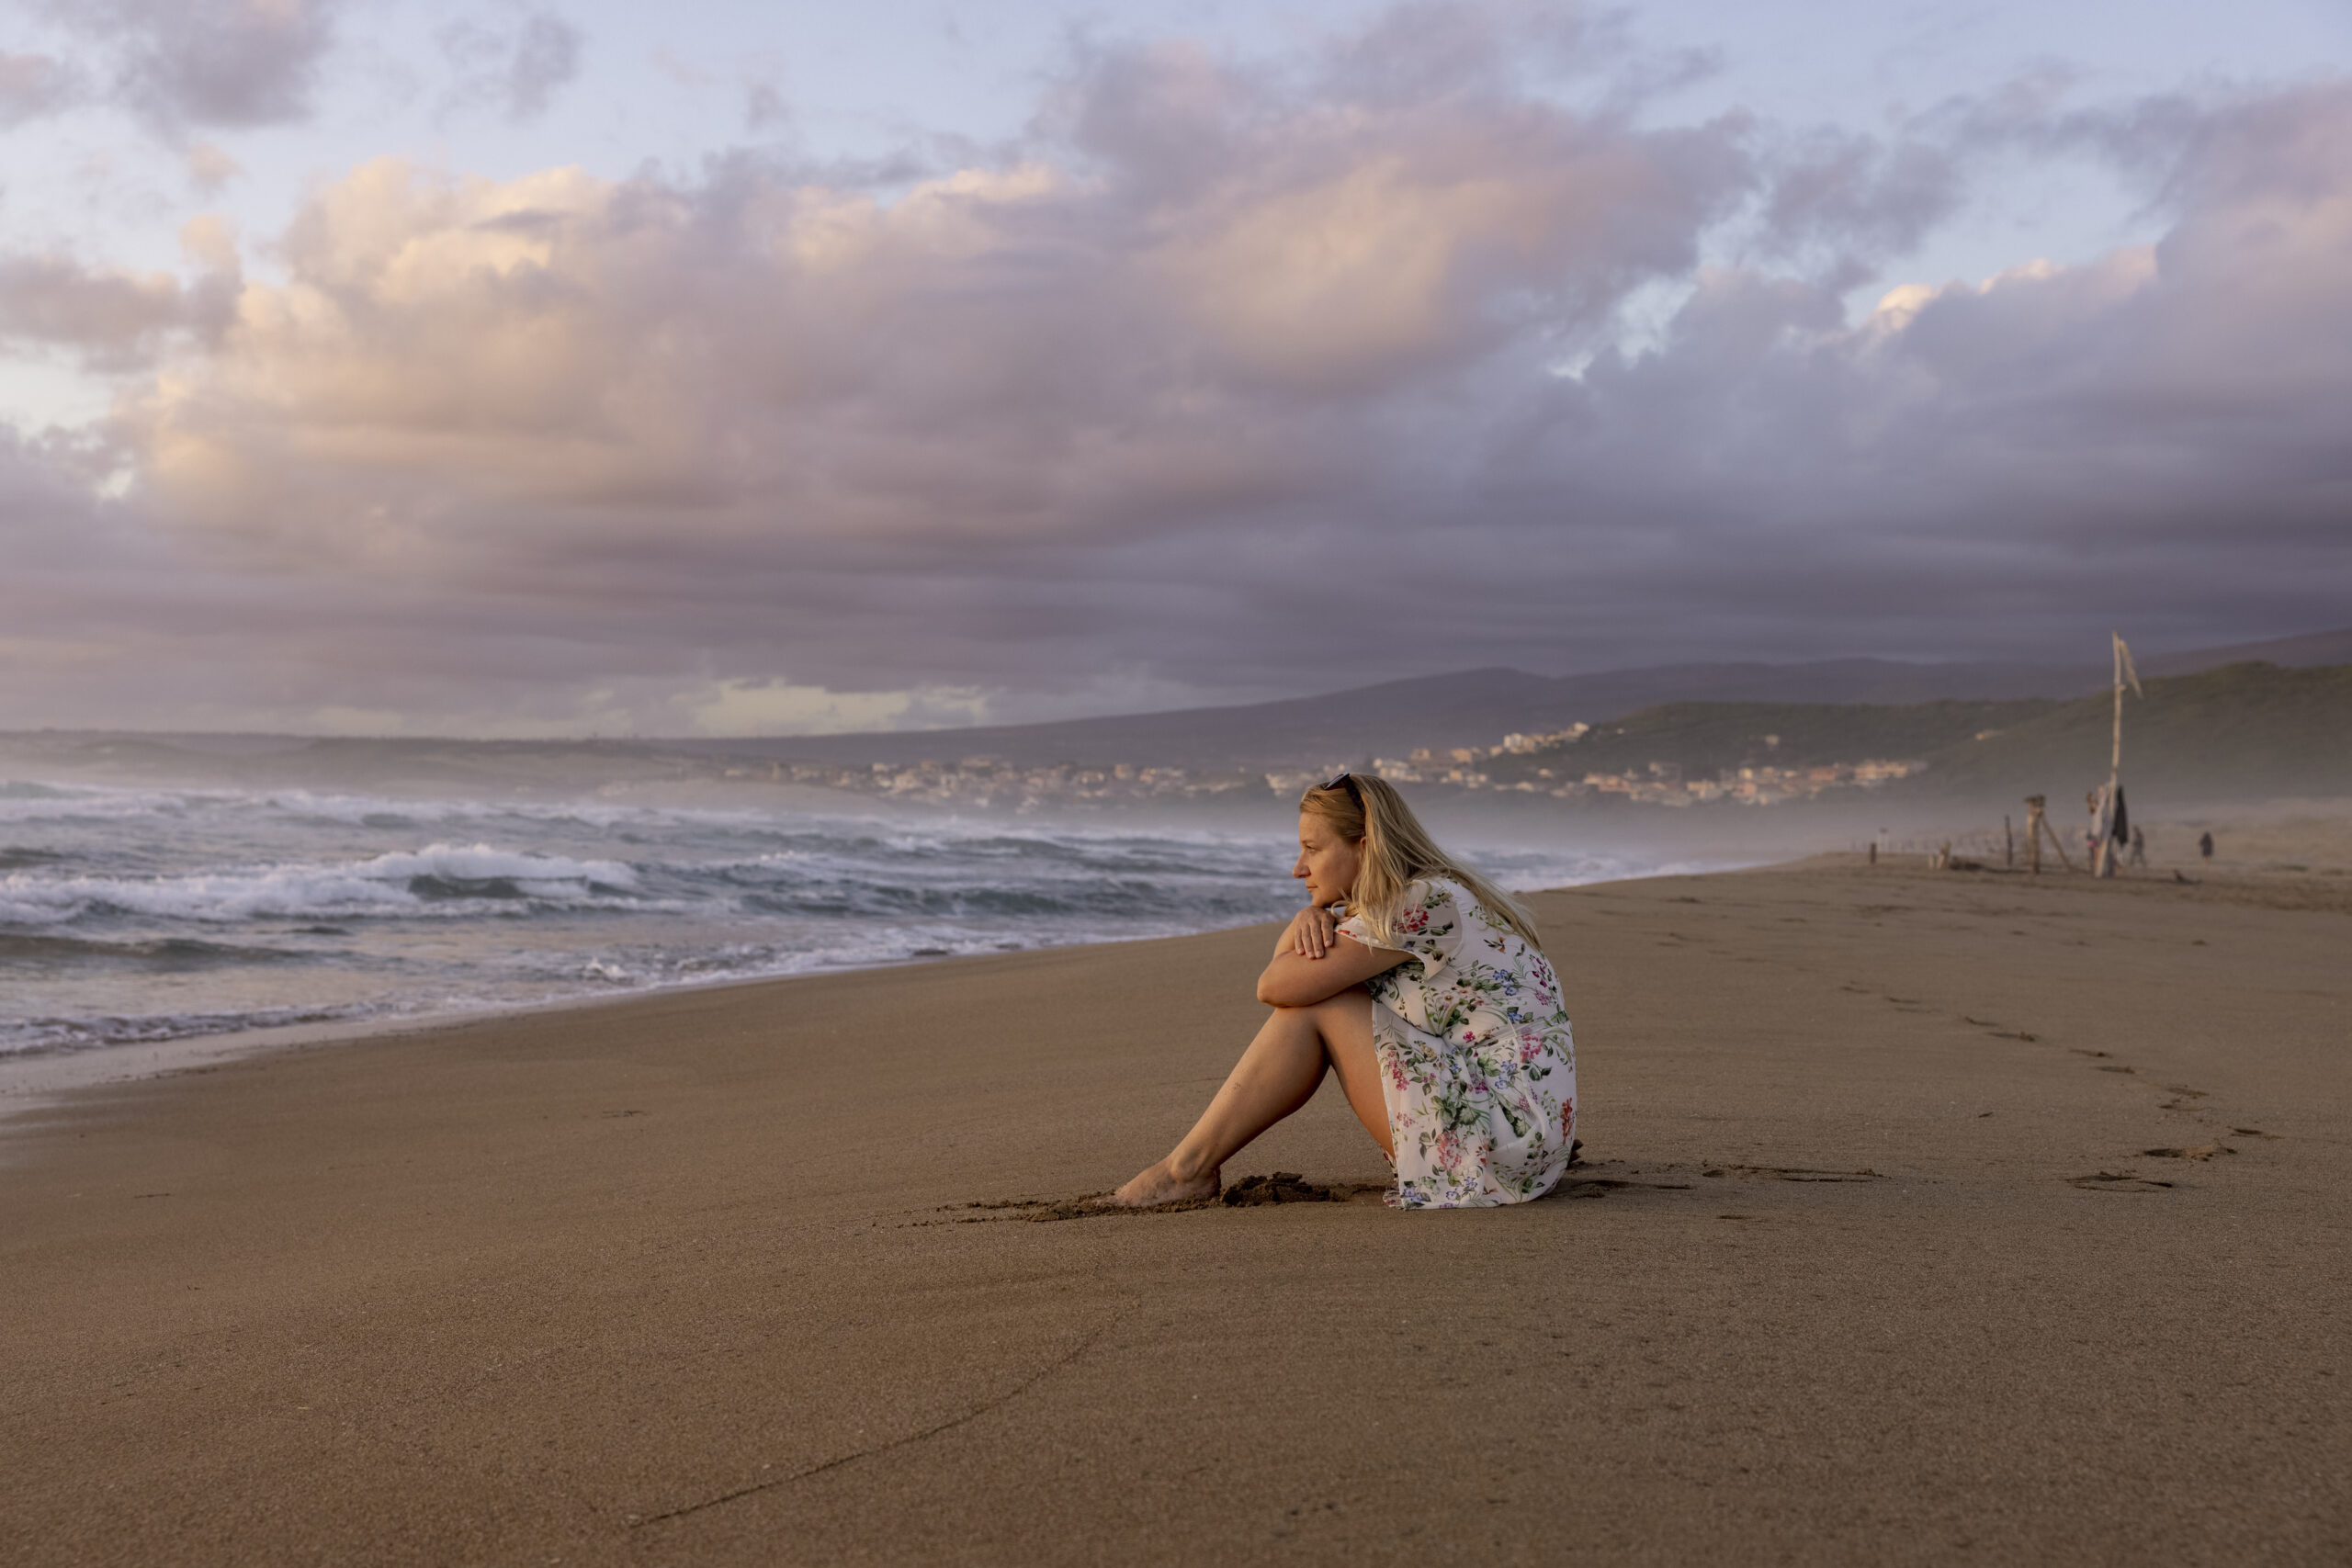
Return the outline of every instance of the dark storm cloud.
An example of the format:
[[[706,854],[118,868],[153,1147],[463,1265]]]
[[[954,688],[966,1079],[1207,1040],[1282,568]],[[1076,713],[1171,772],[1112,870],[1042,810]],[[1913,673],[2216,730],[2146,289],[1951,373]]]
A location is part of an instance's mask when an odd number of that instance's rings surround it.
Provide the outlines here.
[[[1925,121],[1881,141],[1750,124],[1657,125],[1612,89],[1566,102],[1519,81],[1486,9],[1463,13],[1464,35],[1407,59],[1372,35],[1312,61],[1238,65],[1176,46],[1091,51],[1048,96],[1027,143],[888,192],[746,154],[690,181],[553,171],[502,184],[376,163],[319,190],[282,239],[283,280],[243,285],[233,326],[188,348],[111,426],[137,471],[127,499],[94,513],[160,563],[123,580],[182,586],[133,616],[92,593],[126,548],[77,556],[73,593],[15,581],[20,635],[144,649],[164,626],[209,650],[171,681],[267,721],[730,728],[1050,712],[1058,705],[1297,691],[1498,662],[1559,670],[1674,659],[1874,653],[2073,656],[2115,624],[2150,646],[2243,637],[2342,620],[2352,505],[2352,83],[2110,110],[2060,125],[2050,104]],[[1866,321],[1849,320],[1842,294],[1954,209],[1994,117],[2000,134],[2132,156],[2165,212],[2161,241],[2066,267],[2031,259],[1986,282],[1894,287]],[[1621,311],[1666,289],[1682,300],[1658,331],[1628,341]],[[1550,31],[1544,49],[1614,48]]]
[[[2167,177],[2177,216],[2160,243],[2075,268],[2026,266],[1986,284],[1900,291],[1860,332],[1823,333],[1828,302],[1804,288],[1726,276],[1701,288],[1661,353],[1597,364],[1540,427],[1537,491],[1600,509],[1643,507],[1649,525],[1694,547],[1666,571],[1635,575],[1635,598],[1665,594],[1753,622],[1787,604],[1836,615],[1842,635],[1892,592],[1913,637],[1960,647],[1970,626],[2004,626],[2021,642],[2042,645],[2067,608],[2165,626],[2187,639],[2236,626],[2287,630],[2341,618],[2352,547],[2352,454],[2339,438],[2352,396],[2352,89],[2340,84],[2241,102],[2210,115]]]
[[[110,96],[131,112],[169,131],[189,127],[237,128],[300,120],[307,117],[320,63],[334,41],[340,0],[51,0],[43,14],[88,43]]]
[[[1831,130],[1793,138],[1770,164],[1759,240],[1776,259],[1825,252],[1834,271],[1841,265],[1868,277],[1881,260],[1906,254],[1957,208],[1965,188],[1958,159],[1947,147],[1918,140],[1893,141]]]

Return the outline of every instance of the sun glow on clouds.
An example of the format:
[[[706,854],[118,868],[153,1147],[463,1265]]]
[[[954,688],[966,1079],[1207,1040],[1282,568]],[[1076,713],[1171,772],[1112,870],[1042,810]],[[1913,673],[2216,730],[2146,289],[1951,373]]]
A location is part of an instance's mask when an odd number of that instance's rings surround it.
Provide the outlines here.
[[[1978,283],[1899,283],[1857,322],[1842,301],[1952,204],[1967,148],[1787,141],[1739,117],[1665,128],[1520,91],[1476,52],[1414,75],[1343,52],[1284,75],[1149,47],[1089,57],[1055,86],[1024,145],[948,160],[888,186],[748,152],[689,176],[547,168],[503,181],[383,157],[316,186],[283,233],[251,245],[215,221],[187,229],[187,275],[0,257],[0,334],[121,378],[114,415],[81,444],[0,449],[0,502],[20,568],[0,581],[0,613],[48,658],[0,673],[0,722],[67,722],[88,705],[149,721],[204,711],[231,723],[514,734],[901,728],[1104,706],[1145,686],[1164,705],[1499,662],[1555,668],[1713,651],[1956,650],[2006,615],[2024,646],[2088,608],[2197,630],[2338,602],[2346,584],[2340,415],[2352,387],[2352,84],[2330,83],[2164,112],[2167,232],[2075,265],[2027,261]],[[1466,605],[1437,651],[1380,630],[1414,624],[1433,599]],[[165,669],[172,637],[200,637],[205,658]],[[2139,550],[2167,569],[2135,580],[2111,564]],[[1348,583],[1339,624],[1306,586]],[[127,471],[119,501],[93,502],[91,486]],[[2098,133],[2157,138],[2129,114]]]
[[[2075,304],[2089,302],[2111,309],[2157,280],[2157,256],[2154,246],[2123,247],[2088,266],[2068,267],[2037,257],[1972,285],[1961,281],[1939,285],[1908,282],[1887,291],[1879,300],[1863,325],[1866,332],[1881,335],[1900,333],[1916,321],[1923,310],[1940,301],[1994,298],[2002,289],[2016,291],[2003,299],[2065,299]]]
[[[986,694],[972,690],[931,689],[916,692],[842,694],[784,682],[743,680],[721,682],[708,699],[694,703],[691,710],[695,730],[712,735],[849,732],[980,724],[988,720]]]

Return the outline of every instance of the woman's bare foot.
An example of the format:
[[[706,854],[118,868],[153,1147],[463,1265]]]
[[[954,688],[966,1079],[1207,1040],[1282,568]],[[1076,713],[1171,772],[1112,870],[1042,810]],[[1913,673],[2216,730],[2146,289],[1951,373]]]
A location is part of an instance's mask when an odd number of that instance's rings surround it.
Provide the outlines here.
[[[1220,1190],[1219,1173],[1215,1168],[1187,1178],[1178,1176],[1171,1168],[1172,1155],[1156,1163],[1097,1202],[1107,1207],[1147,1208],[1216,1197]]]

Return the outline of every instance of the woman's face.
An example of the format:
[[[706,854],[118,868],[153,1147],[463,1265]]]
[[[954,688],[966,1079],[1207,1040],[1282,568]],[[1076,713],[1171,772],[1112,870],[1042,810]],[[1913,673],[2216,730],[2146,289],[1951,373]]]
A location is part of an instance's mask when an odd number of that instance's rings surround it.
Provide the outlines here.
[[[1302,813],[1298,823],[1301,852],[1291,874],[1306,882],[1310,903],[1323,907],[1347,899],[1353,886],[1362,861],[1362,841],[1341,839],[1327,819],[1310,813]]]

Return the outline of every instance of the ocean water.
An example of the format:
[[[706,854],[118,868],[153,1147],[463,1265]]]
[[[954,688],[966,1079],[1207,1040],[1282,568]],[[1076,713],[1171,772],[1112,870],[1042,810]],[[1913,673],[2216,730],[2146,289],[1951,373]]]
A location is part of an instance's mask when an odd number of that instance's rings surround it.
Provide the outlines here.
[[[282,791],[115,789],[21,781],[0,784],[0,1056],[86,1049],[267,1027],[503,1008],[709,981],[889,964],[939,956],[1193,932],[1286,916],[1300,901],[1287,871],[1295,850],[1282,836],[791,812],[684,810],[589,804],[399,800]],[[1658,869],[1604,857],[1523,850],[1466,856],[1510,888],[1562,886]]]

